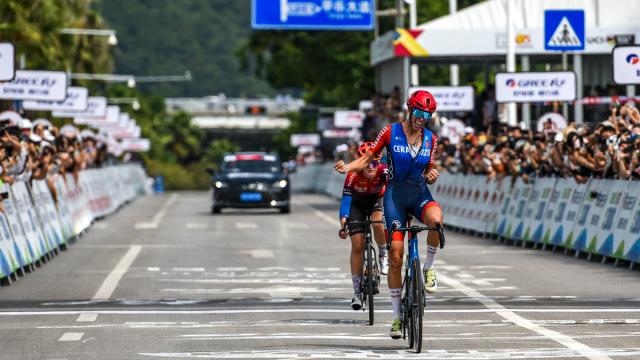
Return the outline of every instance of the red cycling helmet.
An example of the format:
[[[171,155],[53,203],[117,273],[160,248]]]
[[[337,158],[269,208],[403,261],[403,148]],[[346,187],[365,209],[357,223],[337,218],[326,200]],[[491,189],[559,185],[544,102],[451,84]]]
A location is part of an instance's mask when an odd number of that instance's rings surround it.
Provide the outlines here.
[[[360,145],[357,151],[359,157],[364,156],[373,146],[374,145],[373,142],[364,142],[364,143]],[[381,154],[379,154],[374,156],[374,160],[380,160],[381,156]]]
[[[409,109],[416,109],[432,113],[436,111],[436,100],[430,92],[423,90],[417,90],[411,94],[407,101],[407,105]]]

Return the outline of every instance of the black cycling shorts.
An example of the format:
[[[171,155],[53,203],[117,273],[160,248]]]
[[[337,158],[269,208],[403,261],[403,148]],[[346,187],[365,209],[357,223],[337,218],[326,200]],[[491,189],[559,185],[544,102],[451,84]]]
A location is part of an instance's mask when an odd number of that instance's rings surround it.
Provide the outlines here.
[[[354,221],[363,222],[367,220],[367,215],[377,211],[383,211],[382,200],[377,194],[371,195],[358,195],[354,193],[352,197],[351,205],[349,215],[349,221]],[[349,224],[349,231],[350,235],[365,233],[365,225],[361,223],[357,224]]]

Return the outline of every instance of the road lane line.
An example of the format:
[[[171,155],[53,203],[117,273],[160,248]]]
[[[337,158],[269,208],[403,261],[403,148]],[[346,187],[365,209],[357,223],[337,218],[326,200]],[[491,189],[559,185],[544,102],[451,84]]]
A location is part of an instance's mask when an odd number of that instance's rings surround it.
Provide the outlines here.
[[[93,312],[88,312],[84,313],[81,313],[76,320],[76,322],[95,322],[98,316],[98,314]]]
[[[340,226],[340,224],[337,218],[334,218],[317,209],[310,205],[297,201],[294,200],[296,204],[307,208],[311,210],[315,215],[323,220],[329,224],[333,226]]]
[[[205,268],[201,267],[194,267],[190,268],[184,267],[175,267],[171,269],[173,270],[171,271],[178,272],[204,272],[205,270]]]
[[[272,250],[266,249],[253,249],[248,252],[251,256],[253,258],[274,258],[275,256]]]
[[[143,222],[135,224],[135,229],[142,230],[157,229],[161,221],[169,207],[175,202],[178,196],[176,193],[172,193],[167,200],[154,216],[150,222]]]
[[[282,308],[276,309],[206,310],[101,310],[91,311],[101,315],[194,315],[241,314],[245,313],[249,314],[270,313],[346,313],[353,314],[354,310],[348,309],[296,308]],[[468,313],[499,313],[503,312],[524,313],[640,313],[640,308],[630,308],[626,309],[622,308],[572,308],[564,309],[560,308],[542,309],[521,309],[513,308],[491,309],[484,308],[480,309],[430,309],[429,313],[461,314]],[[45,310],[43,311],[0,311],[0,316],[61,316],[78,315],[87,311],[85,310]],[[375,311],[382,313],[392,313],[392,310],[381,309]]]
[[[320,350],[316,348],[285,350],[276,349],[223,351],[216,352],[210,351],[184,352],[141,352],[137,355],[155,358],[188,359],[327,359],[382,359],[391,360],[414,359],[445,360],[459,359],[472,360],[501,359],[529,359],[576,358],[581,357],[569,349],[561,348],[529,349],[461,350],[434,350],[424,349],[421,354],[410,353],[405,350],[368,350],[329,348],[324,348]],[[603,348],[599,351],[618,357],[631,357],[640,355],[640,348]]]
[[[70,342],[77,341],[81,340],[84,334],[85,333],[73,332],[67,332],[62,335],[58,340],[58,341],[63,342]]]
[[[140,245],[131,245],[129,249],[115,267],[109,274],[100,287],[92,299],[93,301],[98,300],[108,300],[114,291],[123,276],[139,254],[142,248]]]
[[[236,221],[235,226],[237,229],[257,229],[258,227],[256,223],[248,222],[237,222]]]
[[[439,274],[440,279],[446,284],[470,297],[475,298],[488,309],[496,311],[496,314],[510,321],[519,326],[551,339],[591,360],[612,360],[608,356],[576,340],[569,336],[553,330],[540,326],[508,309],[494,300],[488,297],[476,290],[465,285],[461,282],[455,279],[445,275]]]

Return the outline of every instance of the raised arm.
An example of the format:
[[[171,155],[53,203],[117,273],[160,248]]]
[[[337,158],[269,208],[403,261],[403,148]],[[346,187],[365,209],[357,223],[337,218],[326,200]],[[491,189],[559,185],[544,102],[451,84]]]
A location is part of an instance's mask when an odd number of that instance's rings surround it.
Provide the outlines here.
[[[340,160],[334,165],[334,169],[340,173],[344,173],[366,169],[369,164],[374,158],[378,154],[390,143],[391,125],[388,125],[380,131],[372,148],[363,156],[347,164],[344,161]]]

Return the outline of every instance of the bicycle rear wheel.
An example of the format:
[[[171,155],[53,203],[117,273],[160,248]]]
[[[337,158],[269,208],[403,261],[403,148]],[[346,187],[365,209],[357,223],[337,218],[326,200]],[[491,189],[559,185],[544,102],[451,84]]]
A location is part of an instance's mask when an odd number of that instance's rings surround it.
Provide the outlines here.
[[[368,303],[369,319],[369,325],[374,325],[374,295],[375,289],[374,282],[375,280],[374,267],[373,263],[375,255],[370,239],[366,239],[366,257],[367,277],[366,284],[367,282],[366,290]],[[371,236],[369,233],[367,237]]]
[[[420,353],[422,349],[422,345],[424,302],[424,295],[422,287],[420,263],[418,259],[413,260],[413,274],[414,272],[412,288],[413,299],[412,314],[412,331],[414,335],[415,348],[417,353]]]

